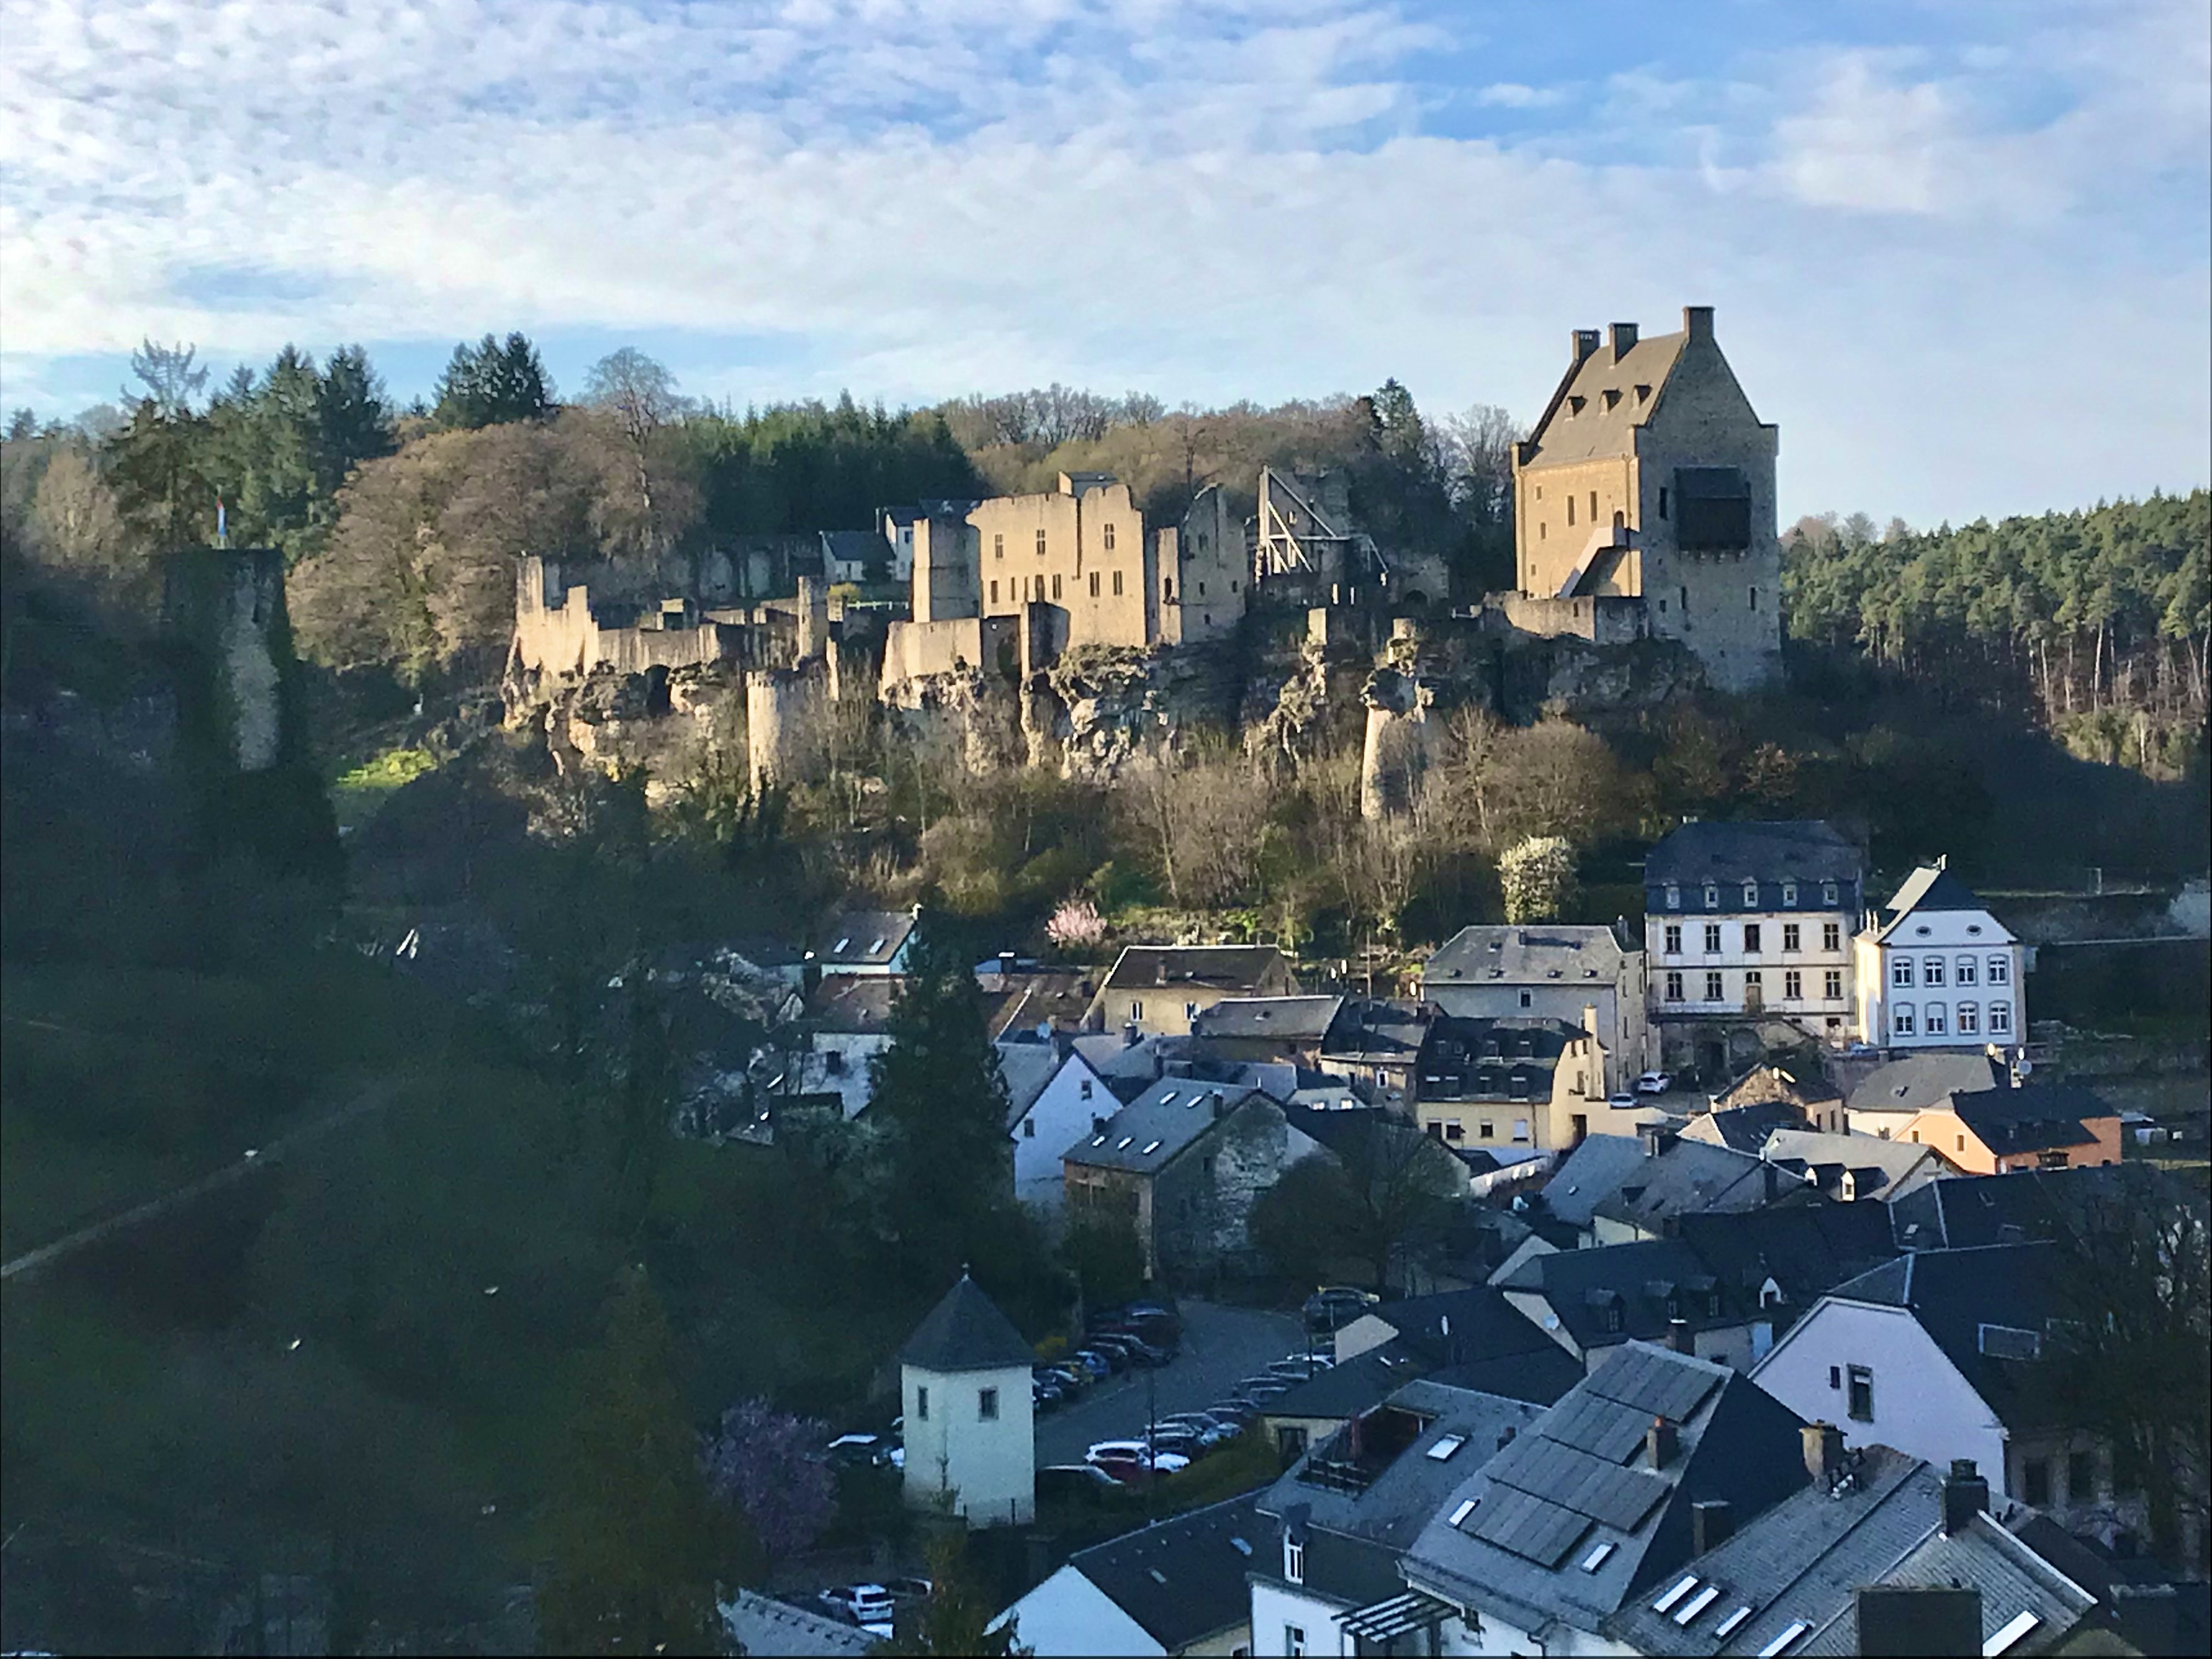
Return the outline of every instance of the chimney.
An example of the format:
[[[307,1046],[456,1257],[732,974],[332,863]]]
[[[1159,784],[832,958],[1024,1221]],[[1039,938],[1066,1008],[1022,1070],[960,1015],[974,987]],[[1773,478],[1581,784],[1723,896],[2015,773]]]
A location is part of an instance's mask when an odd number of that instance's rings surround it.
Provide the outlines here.
[[[1674,1425],[1662,1417],[1655,1417],[1645,1435],[1645,1446],[1648,1466],[1655,1470],[1666,1468],[1675,1460],[1679,1447],[1678,1433]]]
[[[1689,1322],[1684,1318],[1677,1317],[1669,1320],[1667,1338],[1668,1346],[1676,1353],[1694,1356],[1694,1339]]]
[[[1614,322],[1610,329],[1613,359],[1617,362],[1627,355],[1638,342],[1638,325],[1629,322]]]
[[[1091,1117],[1091,1132],[1094,1136],[1103,1134],[1107,1127],[1107,1118],[1095,1114]]]
[[[1762,1169],[1764,1185],[1764,1197],[1768,1203],[1775,1202],[1779,1195],[1780,1188],[1778,1170],[1773,1162],[1762,1160]]]
[[[1217,1121],[1226,1115],[1227,1107],[1225,1096],[1223,1091],[1217,1089],[1211,1092],[1211,1109],[1212,1117]]]
[[[998,953],[998,971],[1003,976],[1011,976],[1016,970],[1017,957],[1015,952],[1011,951],[1002,951]]]
[[[1991,1494],[1988,1480],[1979,1476],[1973,1459],[1954,1459],[1942,1483],[1942,1519],[1944,1533],[1949,1536],[1966,1529],[1976,1515],[1987,1510]]]
[[[1832,1485],[1841,1469],[1842,1437],[1836,1426],[1822,1420],[1801,1426],[1803,1458],[1809,1480],[1824,1490]]]
[[[1690,342],[1711,342],[1714,335],[1714,307],[1708,306],[1685,307],[1683,313],[1683,331]]]
[[[1571,343],[1571,365],[1577,367],[1599,349],[1601,337],[1599,331],[1593,329],[1577,329],[1572,331]]]
[[[1124,1048],[1132,1048],[1137,1045],[1139,1039],[1139,1026],[1133,1019],[1124,1024],[1122,1033]]]
[[[1583,1029],[1585,1034],[1594,1037],[1599,1030],[1597,1009],[1595,1004],[1585,1004],[1583,1012]]]
[[[1733,1534],[1733,1514],[1731,1504],[1728,1500],[1707,1499],[1694,1501],[1692,1507],[1692,1555],[1701,1556],[1729,1539]]]
[[[1674,1132],[1661,1124],[1645,1124],[1640,1127],[1639,1133],[1644,1155],[1648,1157],[1656,1157],[1662,1154],[1675,1144],[1678,1137]]]

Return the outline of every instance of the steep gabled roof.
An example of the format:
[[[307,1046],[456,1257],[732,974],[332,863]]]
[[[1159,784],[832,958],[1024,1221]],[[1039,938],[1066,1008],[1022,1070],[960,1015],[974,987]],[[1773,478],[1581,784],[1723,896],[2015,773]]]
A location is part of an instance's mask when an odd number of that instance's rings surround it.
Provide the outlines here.
[[[833,915],[820,933],[816,954],[824,973],[833,973],[842,968],[886,964],[907,942],[917,922],[913,911],[851,911]]]
[[[1877,937],[1885,943],[1908,916],[1915,913],[1948,912],[1986,912],[1987,906],[1961,881],[1949,873],[1945,866],[1937,865],[1917,866],[1881,910]],[[2000,926],[1996,943],[2011,942],[2012,935]]]
[[[965,1273],[916,1328],[900,1352],[901,1364],[921,1370],[945,1373],[1030,1366],[1036,1360],[1035,1350],[985,1292]]]
[[[1152,1525],[1073,1554],[1067,1562],[1170,1653],[1245,1621],[1250,1616],[1247,1571],[1279,1555],[1279,1533],[1273,1521],[1258,1511],[1256,1491]]]
[[[1102,994],[1111,990],[1133,991],[1189,983],[1252,993],[1264,991],[1276,977],[1289,978],[1290,959],[1273,945],[1132,945],[1125,947],[1102,987]]]
[[[1193,1035],[1199,1037],[1266,1038],[1286,1041],[1318,1042],[1328,1033],[1345,1000],[1335,995],[1268,997],[1225,998],[1200,1012],[1193,1024]]]
[[[1996,1155],[2003,1156],[2093,1144],[2097,1138],[2087,1127],[2087,1121],[2117,1116],[2116,1111],[2087,1090],[2065,1084],[2032,1083],[2015,1087],[1954,1094],[1948,1097],[1951,1109],[1974,1135]]]
[[[1168,1077],[1152,1085],[1109,1119],[1103,1130],[1085,1135],[1063,1154],[1067,1163],[1151,1175],[1161,1170],[1211,1130],[1215,1123],[1255,1101],[1267,1102],[1269,1097],[1251,1088],[1206,1083],[1188,1078]]]
[[[1633,429],[1650,417],[1689,337],[1685,331],[1641,337],[1617,361],[1608,341],[1571,367],[1531,439],[1534,452],[1529,466],[1571,462],[1631,453]],[[1619,393],[1608,406],[1607,390]],[[1638,386],[1648,388],[1648,396],[1638,397]],[[1572,400],[1580,398],[1583,406],[1576,410]]]
[[[1737,1107],[1717,1109],[1694,1117],[1683,1133],[1687,1139],[1705,1140],[1739,1152],[1759,1155],[1778,1130],[1801,1128],[1807,1120],[1803,1109],[1787,1100],[1767,1100]]]
[[[1488,984],[1577,984],[1599,990],[1616,984],[1625,951],[1611,927],[1545,923],[1512,926],[1474,925],[1462,928],[1429,958],[1423,969],[1425,988]]]
[[[1682,1216],[1676,1234],[1717,1279],[1755,1299],[1770,1278],[1793,1309],[1808,1307],[1818,1297],[1892,1257],[1895,1251],[1887,1206],[1878,1202],[1781,1207],[1742,1212],[1714,1212]]]
[[[1984,1054],[1929,1054],[1905,1057],[1877,1066],[1852,1088],[1844,1103],[1848,1110],[1917,1113],[1951,1093],[1989,1089],[2009,1082],[2004,1068]]]

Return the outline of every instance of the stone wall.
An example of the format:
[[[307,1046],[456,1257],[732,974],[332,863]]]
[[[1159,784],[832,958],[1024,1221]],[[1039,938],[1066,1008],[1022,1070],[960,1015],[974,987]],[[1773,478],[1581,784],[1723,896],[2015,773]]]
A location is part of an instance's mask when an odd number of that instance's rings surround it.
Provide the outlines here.
[[[1289,1131],[1281,1109],[1263,1096],[1255,1096],[1229,1115],[1210,1134],[1159,1173],[1153,1182],[1152,1216],[1162,1275],[1188,1282],[1195,1275],[1237,1271],[1255,1265],[1248,1225],[1256,1200],[1279,1181],[1289,1161]]]
[[[1487,596],[1484,611],[1508,628],[1539,637],[1573,637],[1606,645],[1625,645],[1647,636],[1649,632],[1645,600],[1613,595],[1592,595],[1564,599],[1509,592]]]

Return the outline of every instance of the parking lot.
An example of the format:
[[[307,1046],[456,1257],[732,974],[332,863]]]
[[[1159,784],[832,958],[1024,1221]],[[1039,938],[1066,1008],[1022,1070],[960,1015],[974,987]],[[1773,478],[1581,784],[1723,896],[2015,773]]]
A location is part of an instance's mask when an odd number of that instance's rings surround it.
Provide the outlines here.
[[[1206,1409],[1231,1392],[1240,1380],[1261,1371],[1271,1362],[1304,1350],[1304,1327],[1299,1316],[1186,1300],[1179,1304],[1183,1326],[1181,1353],[1169,1365],[1150,1372],[1136,1368],[1097,1383],[1078,1400],[1036,1419],[1036,1445],[1038,1467],[1081,1462],[1089,1446],[1101,1440],[1143,1437],[1149,1378],[1158,1415]]]

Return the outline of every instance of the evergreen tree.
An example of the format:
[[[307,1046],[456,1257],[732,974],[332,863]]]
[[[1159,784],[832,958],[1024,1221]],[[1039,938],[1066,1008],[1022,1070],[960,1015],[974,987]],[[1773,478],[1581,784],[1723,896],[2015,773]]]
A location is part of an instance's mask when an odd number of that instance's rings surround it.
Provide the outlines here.
[[[909,949],[908,979],[886,1024],[891,1047],[872,1060],[872,1091],[870,1115],[887,1139],[890,1179],[883,1198],[899,1245],[896,1258],[919,1286],[948,1283],[994,1232],[994,1212],[1012,1204],[1006,1088],[988,1034],[981,995],[970,969],[925,926],[918,927]]]
[[[977,1583],[968,1564],[964,1528],[945,1528],[932,1540],[927,1555],[932,1591],[906,1634],[877,1645],[873,1651],[884,1655],[971,1656],[977,1659],[1006,1659],[1034,1652],[1018,1644],[1018,1620],[1010,1618],[995,1630],[991,1627],[998,1609]]]
[[[542,1646],[546,1653],[714,1655],[726,1648],[717,1604],[717,1568],[729,1558],[730,1522],[712,1504],[700,1463],[700,1445],[676,1382],[674,1343],[660,1305],[641,1269],[632,1269],[613,1302],[604,1347],[589,1366],[545,1521],[546,1571],[538,1605]]]
[[[489,332],[477,345],[459,344],[437,387],[438,398],[433,418],[443,428],[474,428],[514,422],[540,419],[553,412],[552,388],[535,345],[518,331],[502,343]]]
[[[356,465],[392,452],[392,411],[385,388],[362,346],[341,347],[331,356],[317,392],[317,415],[319,429],[317,481],[319,518],[325,522],[336,520],[336,497]]]

